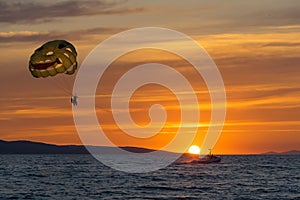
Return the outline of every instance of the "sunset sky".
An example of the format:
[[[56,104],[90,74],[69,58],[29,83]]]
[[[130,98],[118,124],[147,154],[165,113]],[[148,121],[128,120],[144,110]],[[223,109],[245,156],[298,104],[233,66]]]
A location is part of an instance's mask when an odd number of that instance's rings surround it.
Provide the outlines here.
[[[199,42],[210,55],[218,67],[223,78],[227,96],[227,115],[222,133],[214,149],[214,153],[227,154],[245,154],[300,149],[300,4],[298,0],[226,1],[212,1],[208,0],[198,1],[147,1],[129,0],[103,1],[99,0],[89,1],[54,0],[50,1],[0,1],[0,78],[1,82],[0,87],[0,140],[27,140],[58,144],[81,144],[73,122],[70,96],[75,75],[71,77],[54,79],[37,79],[32,77],[28,69],[28,61],[33,51],[48,40],[65,39],[76,46],[79,66],[92,49],[105,39],[121,31],[142,27],[161,27],[173,29],[184,33]],[[157,85],[147,86],[136,92],[132,98],[133,120],[142,125],[148,122],[147,110],[152,102],[159,102],[167,108],[169,122],[159,135],[146,141],[137,141],[119,133],[107,111],[109,104],[109,96],[105,96],[107,90],[124,69],[148,62],[157,62],[176,67],[184,73],[190,64],[171,53],[147,49],[126,54],[112,64],[111,71],[97,91],[96,106],[99,120],[104,122],[110,132],[108,136],[116,145],[129,146],[140,146],[152,148],[159,148],[172,138],[179,119],[177,99],[167,89]],[[201,119],[199,123],[199,130],[193,144],[200,146],[209,123],[210,115],[210,98],[204,82],[200,82],[196,88],[201,110]]]

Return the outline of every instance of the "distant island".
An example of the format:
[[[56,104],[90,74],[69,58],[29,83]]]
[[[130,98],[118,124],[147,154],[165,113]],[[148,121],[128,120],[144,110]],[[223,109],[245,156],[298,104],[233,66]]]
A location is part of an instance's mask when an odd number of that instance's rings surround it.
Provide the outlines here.
[[[89,151],[82,145],[60,145],[48,144],[39,142],[23,141],[6,141],[0,140],[0,154],[89,154]],[[130,152],[139,153],[147,153],[155,150],[151,149],[136,147],[130,147],[124,146],[126,147],[119,147],[122,149]],[[113,152],[113,150],[117,148],[116,147],[94,146],[90,146],[90,147],[95,149],[100,152]]]
[[[300,155],[300,150],[290,150],[292,151],[278,152],[274,152],[274,151],[263,153],[265,155]]]
[[[60,145],[50,144],[39,142],[35,142],[22,140],[18,141],[8,141],[0,140],[0,154],[90,154],[86,147],[82,145]],[[125,146],[121,147],[118,147],[129,152],[138,153],[146,153],[151,152],[157,150],[151,149],[138,147]],[[106,153],[116,152],[117,147],[97,146],[88,146],[98,152],[102,153],[108,152]],[[260,155],[300,155],[300,150],[290,150],[292,151],[280,152],[276,152],[272,151],[263,153]],[[165,152],[164,150],[159,152]],[[187,154],[189,153],[184,153]]]

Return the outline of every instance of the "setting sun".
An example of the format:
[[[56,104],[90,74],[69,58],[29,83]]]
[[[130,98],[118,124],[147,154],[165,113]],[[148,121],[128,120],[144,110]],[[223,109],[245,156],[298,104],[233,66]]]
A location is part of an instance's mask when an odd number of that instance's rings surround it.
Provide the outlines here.
[[[199,154],[200,153],[200,149],[197,145],[193,145],[189,148],[188,152],[192,154]]]

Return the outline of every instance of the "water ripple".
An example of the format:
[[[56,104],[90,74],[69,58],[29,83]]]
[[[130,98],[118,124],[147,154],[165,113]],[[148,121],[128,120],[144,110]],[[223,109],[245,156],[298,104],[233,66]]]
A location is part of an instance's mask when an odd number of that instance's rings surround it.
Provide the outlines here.
[[[281,199],[300,199],[300,156],[295,155],[287,156],[276,156],[272,155],[264,156],[224,156],[221,164],[206,165],[188,164],[173,164],[166,168],[154,172],[142,174],[129,174],[113,170],[99,163],[89,155],[0,155],[0,199],[57,199],[61,198],[66,199]]]

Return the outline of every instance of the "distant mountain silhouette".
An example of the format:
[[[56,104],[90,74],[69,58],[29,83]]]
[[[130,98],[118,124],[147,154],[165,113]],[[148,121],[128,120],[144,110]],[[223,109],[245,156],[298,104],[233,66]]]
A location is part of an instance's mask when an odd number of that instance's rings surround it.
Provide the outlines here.
[[[262,154],[269,155],[300,155],[300,151],[298,150],[290,150],[292,151],[279,152],[275,152],[273,151],[264,153]]]
[[[6,141],[0,140],[0,154],[89,154],[88,150],[82,145],[60,145],[48,144],[39,142],[23,141]],[[117,151],[117,147],[94,146],[88,146],[96,152],[103,153],[120,153]],[[124,150],[129,152],[140,153],[146,153],[154,151],[156,150],[144,148],[137,147],[126,146],[122,147],[118,147]],[[290,150],[292,151],[280,152],[272,152],[274,151],[263,153],[265,155],[300,155],[300,150]],[[163,153],[165,151],[159,151]]]
[[[6,141],[0,140],[0,154],[89,154],[89,153],[85,147],[86,146],[78,145],[60,145],[48,144],[39,142],[23,141]],[[119,147],[125,150],[130,152],[139,153],[147,153],[155,150],[145,148],[133,147]],[[102,152],[116,152],[116,147],[105,147],[89,146],[92,148],[97,151]]]
[[[272,154],[277,154],[279,153],[274,151],[271,151],[267,152],[261,154],[274,155]]]

